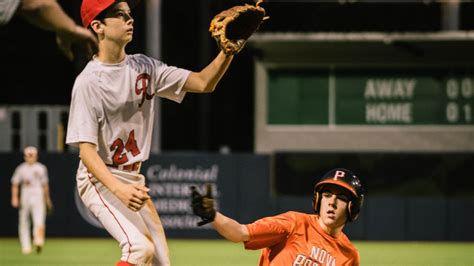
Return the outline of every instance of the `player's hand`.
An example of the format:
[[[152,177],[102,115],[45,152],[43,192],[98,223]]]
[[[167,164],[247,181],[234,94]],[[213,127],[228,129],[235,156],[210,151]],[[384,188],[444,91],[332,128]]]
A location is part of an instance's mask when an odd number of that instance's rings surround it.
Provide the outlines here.
[[[19,202],[17,197],[13,197],[11,200],[11,204],[13,208],[18,208],[19,206]]]
[[[72,61],[75,57],[73,50],[73,45],[76,45],[84,54],[87,59],[90,59],[94,53],[98,50],[98,44],[97,39],[90,31],[86,29],[76,25],[74,31],[70,32],[57,33],[56,40],[58,45],[60,49],[68,59]]]
[[[117,189],[116,196],[130,209],[135,212],[140,210],[144,205],[147,200],[150,199],[149,195],[146,193],[150,190],[146,186],[139,184],[125,184],[121,183],[123,184]]]
[[[191,192],[191,200],[192,198],[191,206],[195,215],[201,217],[202,221],[198,222],[196,225],[201,226],[214,221],[216,213],[213,196],[212,195],[212,189],[211,184],[207,183],[206,186],[206,193],[204,196],[198,192],[195,186],[190,186]]]

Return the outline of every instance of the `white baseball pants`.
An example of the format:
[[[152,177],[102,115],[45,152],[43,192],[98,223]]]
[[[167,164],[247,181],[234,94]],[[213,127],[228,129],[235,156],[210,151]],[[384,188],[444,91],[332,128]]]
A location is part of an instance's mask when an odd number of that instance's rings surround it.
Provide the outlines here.
[[[129,209],[110,191],[101,183],[87,171],[86,167],[81,162],[78,170],[77,179],[77,185],[79,193],[86,207],[95,215],[105,228],[119,243],[122,253],[121,260],[132,264],[141,265],[166,266],[170,265],[169,252],[163,228],[158,214],[152,201],[149,199],[140,211],[136,212]],[[111,172],[121,181],[125,183],[136,183],[145,184],[145,177],[137,172],[128,172],[110,168]]]

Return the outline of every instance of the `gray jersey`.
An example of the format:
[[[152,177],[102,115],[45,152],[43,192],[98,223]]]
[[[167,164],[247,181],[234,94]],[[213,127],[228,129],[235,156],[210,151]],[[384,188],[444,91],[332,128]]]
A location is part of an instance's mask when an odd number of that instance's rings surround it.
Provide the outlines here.
[[[20,3],[20,0],[0,0],[0,26],[3,25],[7,24],[11,19],[15,13]]]
[[[24,162],[16,168],[10,183],[21,186],[21,195],[22,199],[25,197],[33,197],[33,195],[38,196],[42,198],[43,194],[43,186],[48,183],[48,175],[47,168],[41,163],[37,162],[30,164]]]
[[[73,89],[69,116],[66,143],[76,146],[81,142],[89,142],[97,145],[99,155],[106,164],[127,165],[148,159],[150,150],[155,108],[154,96],[160,96],[180,103],[186,94],[182,89],[188,77],[190,71],[166,65],[159,61],[141,54],[127,55],[123,62],[116,64],[105,64],[95,59],[91,60],[77,78]]]

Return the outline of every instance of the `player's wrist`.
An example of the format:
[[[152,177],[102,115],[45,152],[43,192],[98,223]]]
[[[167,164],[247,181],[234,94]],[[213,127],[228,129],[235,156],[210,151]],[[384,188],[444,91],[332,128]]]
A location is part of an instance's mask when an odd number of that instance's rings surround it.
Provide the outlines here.
[[[120,181],[116,180],[116,182],[115,182],[107,188],[115,195],[117,195],[124,189],[125,185],[126,184],[121,183]]]

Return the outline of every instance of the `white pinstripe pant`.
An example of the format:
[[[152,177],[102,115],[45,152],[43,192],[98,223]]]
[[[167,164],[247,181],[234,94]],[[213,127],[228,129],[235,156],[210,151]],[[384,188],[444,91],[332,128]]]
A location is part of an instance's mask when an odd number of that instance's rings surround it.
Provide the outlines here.
[[[127,208],[118,198],[93,176],[87,172],[86,168],[81,163],[77,177],[77,183],[79,194],[85,205],[98,219],[109,233],[119,242],[122,252],[121,260],[138,265],[142,265],[165,266],[170,265],[169,252],[163,228],[159,217],[151,200],[148,200],[144,207],[138,213]],[[125,172],[114,169],[109,169],[121,182],[145,184],[144,176],[135,172]]]

